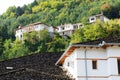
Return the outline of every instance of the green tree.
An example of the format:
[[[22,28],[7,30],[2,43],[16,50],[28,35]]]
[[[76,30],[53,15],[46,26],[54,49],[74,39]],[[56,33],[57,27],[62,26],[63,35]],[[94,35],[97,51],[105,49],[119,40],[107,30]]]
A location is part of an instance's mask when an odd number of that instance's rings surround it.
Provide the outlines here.
[[[58,34],[54,34],[54,37],[52,38],[52,42],[50,42],[47,44],[48,48],[48,50],[47,48],[48,52],[60,52],[65,50],[68,45],[69,41],[67,38],[67,40]]]
[[[4,45],[4,43],[1,37],[0,38],[0,57],[3,53],[4,49],[3,43]]]
[[[72,36],[71,37],[71,43],[77,43],[85,41],[84,40],[84,32],[83,28],[79,28],[81,29],[76,30]]]
[[[72,34],[71,41],[72,43],[76,43],[83,42],[91,40],[93,40],[105,37],[109,35],[105,27],[103,26],[106,25],[102,22],[98,20],[96,23],[87,25],[78,30],[77,29],[73,35]]]
[[[17,7],[16,12],[17,16],[21,16],[23,13],[22,9],[20,8],[22,7]]]
[[[4,50],[2,56],[1,55],[0,59],[3,60],[9,59],[9,54],[11,53],[11,49],[12,45],[13,44],[11,39],[6,39],[3,46],[4,46]]]
[[[48,49],[47,44],[51,39],[50,34],[47,30],[43,30],[43,31],[38,32],[39,42],[40,46],[39,44],[37,51],[40,52],[47,52],[47,47]]]
[[[4,45],[4,51],[0,58],[2,60],[11,59],[12,58],[16,58],[22,56],[28,55],[30,52],[27,46],[25,46],[23,42],[17,40],[16,39],[13,43],[11,39],[7,39],[9,40],[5,40]]]

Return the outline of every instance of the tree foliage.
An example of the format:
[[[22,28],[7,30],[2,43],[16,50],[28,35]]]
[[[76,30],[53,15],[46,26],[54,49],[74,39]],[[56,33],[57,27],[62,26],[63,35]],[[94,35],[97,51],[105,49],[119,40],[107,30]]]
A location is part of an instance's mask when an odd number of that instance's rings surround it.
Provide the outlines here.
[[[120,21],[119,23],[120,20],[118,19],[114,20],[110,20],[110,21],[105,23],[98,21],[96,23],[87,25],[82,28],[80,28],[80,29],[75,31],[71,38],[71,42],[74,43],[84,42],[92,40],[96,40],[97,39],[106,37],[110,35],[113,36],[120,36]]]
[[[29,50],[27,46],[25,46],[23,42],[17,40],[16,39],[13,43],[11,39],[9,39],[5,41],[4,44],[4,51],[0,59],[3,60],[7,59],[16,58],[22,56],[28,55],[30,51]]]

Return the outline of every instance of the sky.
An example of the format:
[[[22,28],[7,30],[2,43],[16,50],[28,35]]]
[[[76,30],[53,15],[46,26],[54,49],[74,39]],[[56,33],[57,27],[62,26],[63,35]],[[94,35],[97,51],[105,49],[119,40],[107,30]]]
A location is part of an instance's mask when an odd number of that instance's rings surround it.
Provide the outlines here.
[[[18,6],[23,6],[24,4],[28,4],[34,1],[35,0],[0,0],[0,14],[4,13],[10,6],[14,6],[15,4],[16,8]]]

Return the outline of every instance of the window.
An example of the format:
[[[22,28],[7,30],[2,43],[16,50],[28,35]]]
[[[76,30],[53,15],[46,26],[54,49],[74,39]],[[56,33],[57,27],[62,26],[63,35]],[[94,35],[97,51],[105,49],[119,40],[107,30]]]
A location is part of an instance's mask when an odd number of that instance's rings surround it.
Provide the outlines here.
[[[64,27],[61,29],[64,30]]]
[[[62,34],[63,35],[65,35],[64,31]]]
[[[36,28],[38,28],[37,24],[35,27]]]
[[[92,69],[97,69],[97,62],[98,61],[94,60],[92,62]]]
[[[69,61],[67,64],[68,68],[69,66]]]
[[[95,18],[91,18],[91,20],[95,20]]]
[[[120,74],[120,59],[117,60],[118,68],[118,74]]]
[[[79,27],[82,27],[84,25],[80,24]]]
[[[76,26],[74,26],[74,29],[76,29]]]
[[[20,35],[20,39],[21,38],[24,36]]]

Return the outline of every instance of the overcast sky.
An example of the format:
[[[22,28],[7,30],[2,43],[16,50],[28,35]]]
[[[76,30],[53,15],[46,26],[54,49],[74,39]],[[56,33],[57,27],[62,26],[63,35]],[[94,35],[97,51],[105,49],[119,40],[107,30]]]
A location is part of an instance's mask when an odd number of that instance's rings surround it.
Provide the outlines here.
[[[6,11],[8,7],[16,5],[14,6],[23,6],[24,4],[28,4],[34,1],[35,0],[0,0],[0,14],[1,14]]]

